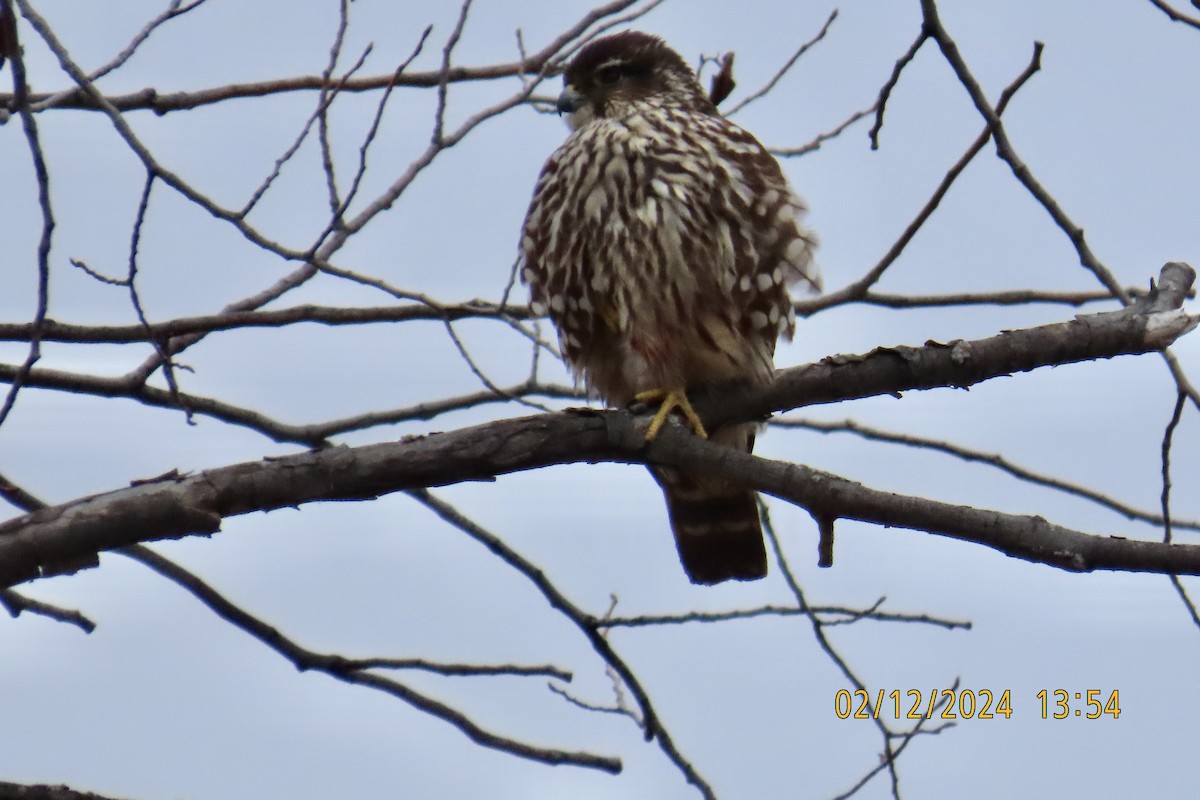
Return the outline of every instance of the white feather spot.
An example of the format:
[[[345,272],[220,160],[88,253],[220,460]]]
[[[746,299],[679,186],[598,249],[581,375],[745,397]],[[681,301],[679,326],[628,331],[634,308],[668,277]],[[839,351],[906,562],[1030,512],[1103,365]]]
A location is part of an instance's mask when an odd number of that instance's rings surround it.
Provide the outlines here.
[[[749,276],[742,276],[739,282],[738,286],[742,292],[746,292],[750,291],[751,286],[751,282]]]
[[[771,324],[777,324],[780,318],[780,311],[778,306],[773,305],[769,308],[768,317]]]
[[[565,301],[563,295],[553,295],[549,301],[550,309],[556,313],[562,313],[565,308]]]
[[[777,266],[771,274],[772,280],[776,285],[781,285],[783,282],[785,272],[782,266]]]
[[[533,301],[530,305],[530,309],[533,315],[539,317],[547,315],[547,309],[544,303],[537,301]]]
[[[626,158],[611,158],[607,163],[605,169],[605,175],[608,180],[614,180],[620,176],[624,176],[628,174],[628,163]]]
[[[586,217],[599,217],[607,205],[607,195],[600,186],[596,186],[588,195],[585,201],[584,209]]]
[[[757,288],[761,292],[765,292],[771,289],[773,282],[772,274],[766,272],[757,274],[756,279]]]
[[[537,275],[533,269],[527,267],[522,271],[522,276],[525,283],[532,285],[537,283]]]
[[[752,326],[756,329],[766,329],[770,323],[767,315],[760,311],[755,310],[750,313],[749,318]]]
[[[602,273],[595,273],[592,278],[591,282],[591,286],[594,291],[598,293],[604,293],[608,290],[610,283],[609,278]]]
[[[788,262],[798,268],[802,268],[808,263],[810,256],[808,242],[801,238],[795,238],[789,244],[785,256]]]
[[[651,197],[646,200],[641,209],[638,210],[638,217],[648,225],[654,226],[658,220],[659,206],[655,198]]]

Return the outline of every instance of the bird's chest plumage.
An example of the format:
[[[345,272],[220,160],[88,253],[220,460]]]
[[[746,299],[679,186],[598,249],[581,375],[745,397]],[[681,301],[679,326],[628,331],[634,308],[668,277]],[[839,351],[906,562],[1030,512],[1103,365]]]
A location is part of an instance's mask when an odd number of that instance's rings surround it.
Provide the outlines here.
[[[703,149],[687,147],[664,131],[667,119],[636,119],[631,123],[595,125],[573,136],[559,158],[563,166],[557,191],[562,193],[558,240],[547,253],[546,263],[552,285],[560,272],[565,287],[574,296],[588,296],[616,331],[646,334],[679,321],[695,302],[698,283],[711,279],[715,260],[732,261],[732,254],[707,252],[702,259],[701,244],[706,235],[698,210],[710,204],[711,170]]]
[[[687,386],[696,383],[696,375],[711,374],[728,379],[743,371],[768,374],[776,331],[771,329],[763,365],[763,337],[756,337],[754,353],[740,337],[746,305],[739,289],[739,267],[762,261],[763,238],[749,222],[754,192],[737,160],[719,150],[711,133],[689,120],[665,112],[636,115],[620,120],[599,120],[576,131],[547,163],[535,192],[523,236],[526,281],[530,285],[535,306],[544,306],[558,328],[565,358],[598,393],[615,402],[636,391],[668,385]]]

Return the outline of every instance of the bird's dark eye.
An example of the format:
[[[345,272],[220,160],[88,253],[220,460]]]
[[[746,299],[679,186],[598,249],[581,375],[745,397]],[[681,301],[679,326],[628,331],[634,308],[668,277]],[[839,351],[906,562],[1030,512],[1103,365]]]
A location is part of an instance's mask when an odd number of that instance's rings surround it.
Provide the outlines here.
[[[622,70],[620,66],[613,65],[604,67],[600,69],[596,72],[596,79],[597,83],[603,86],[610,87],[618,83],[622,75]]]

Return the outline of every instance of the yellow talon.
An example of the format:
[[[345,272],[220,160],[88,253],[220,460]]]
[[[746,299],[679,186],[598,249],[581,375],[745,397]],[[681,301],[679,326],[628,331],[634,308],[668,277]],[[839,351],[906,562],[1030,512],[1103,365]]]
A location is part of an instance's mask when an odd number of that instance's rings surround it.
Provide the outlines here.
[[[709,438],[699,416],[691,405],[683,389],[653,389],[637,393],[634,397],[635,402],[648,403],[659,402],[660,406],[648,427],[645,437],[646,441],[654,440],[669,417],[672,410],[679,409],[694,432],[702,438]]]

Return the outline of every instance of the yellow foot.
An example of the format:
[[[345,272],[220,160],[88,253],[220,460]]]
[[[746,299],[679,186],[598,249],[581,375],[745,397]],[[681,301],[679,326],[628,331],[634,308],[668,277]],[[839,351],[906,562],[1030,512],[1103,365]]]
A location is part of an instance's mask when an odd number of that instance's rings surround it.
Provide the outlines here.
[[[645,437],[646,441],[654,440],[669,417],[672,410],[679,409],[694,432],[702,438],[709,438],[700,418],[691,405],[683,389],[653,389],[638,393],[634,397],[635,402],[650,403],[659,402],[660,406],[648,427]]]

